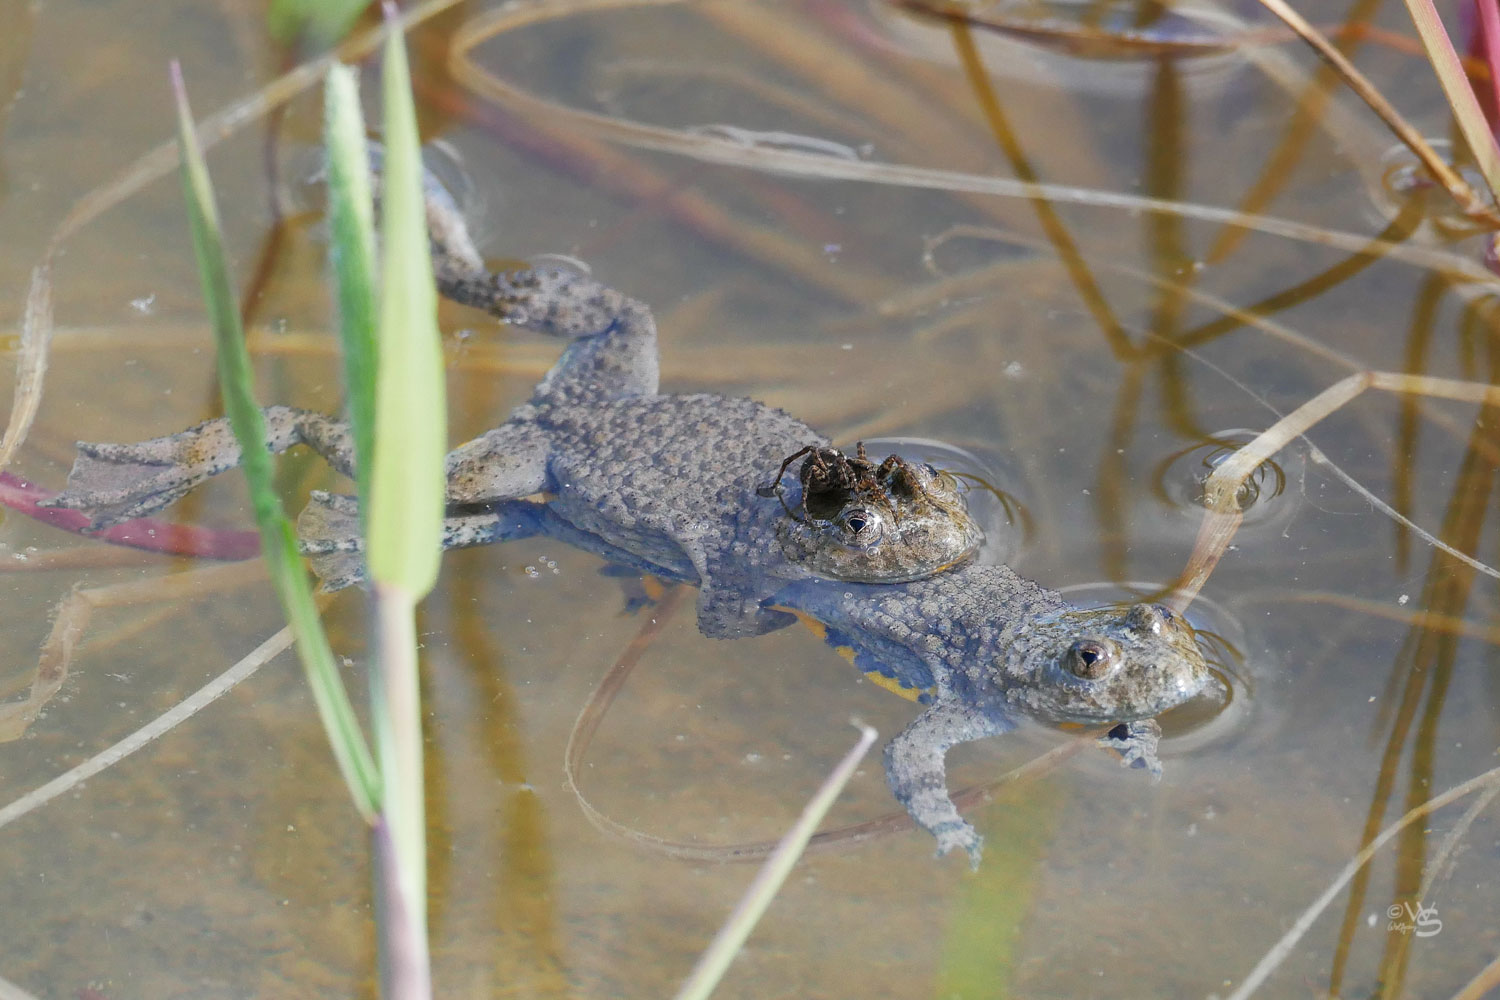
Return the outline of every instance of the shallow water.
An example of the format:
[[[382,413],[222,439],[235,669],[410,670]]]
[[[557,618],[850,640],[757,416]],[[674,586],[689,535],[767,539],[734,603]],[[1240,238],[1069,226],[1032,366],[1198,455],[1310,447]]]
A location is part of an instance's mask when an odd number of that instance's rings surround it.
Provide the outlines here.
[[[1025,200],[866,181],[812,179],[603,141],[557,108],[591,110],[722,140],[752,130],[841,164],[907,164],[984,177],[1014,175],[995,111],[1039,180],[1228,207],[1253,196],[1297,103],[1248,56],[1100,64],[1028,48],[1024,79],[1008,42],[976,35],[996,102],[987,117],[944,29],[857,4],[613,7],[515,29],[475,48],[474,65],[559,106],[496,105],[441,71],[440,45],[477,4],[413,36],[426,134],[452,149],[485,250],[499,258],[565,252],[658,310],[665,388],[747,394],[787,408],[843,442],[881,437],[940,439],[979,457],[1028,514],[1003,549],[1019,571],[1053,586],[1160,584],[1176,576],[1191,550],[1199,515],[1163,499],[1160,478],[1190,475],[1170,459],[1235,428],[1259,428],[1361,366],[1491,381],[1497,354],[1481,288],[1396,259],[1345,268],[1273,316],[1285,330],[1228,325],[1212,301],[1150,283],[1153,277],[1245,308],[1350,260],[1349,253],[1262,234],[1217,252],[1218,225],[1114,209]],[[978,875],[907,830],[806,858],[734,966],[720,996],[1200,996],[1228,994],[1373,833],[1421,801],[1496,764],[1495,580],[1441,553],[1370,504],[1348,479],[1454,547],[1493,564],[1497,535],[1487,517],[1500,453],[1493,416],[1468,405],[1364,395],[1278,457],[1286,488],[1254,510],[1205,590],[1198,621],[1234,643],[1235,703],[1222,720],[1169,723],[1160,785],[1088,748],[968,813],[988,841]],[[366,838],[341,789],[295,663],[284,655],[214,707],[85,786],[0,831],[0,975],[40,997],[373,996]],[[576,713],[643,624],[593,557],[541,540],[454,554],[424,611],[435,971],[442,995],[660,996],[676,986],[753,873],[749,866],[669,858],[591,826],[563,781],[563,753]],[[701,638],[684,608],[667,621],[606,718],[582,768],[582,791],[612,821],[667,840],[724,846],[776,836],[853,738],[852,715],[892,735],[914,715],[799,629],[727,644]],[[17,329],[29,271],[68,209],[171,134],[165,60],[180,55],[200,116],[256,89],[282,66],[253,5],[0,3],[0,322]],[[57,337],[40,418],[15,471],[60,486],[74,439],[134,441],[214,415],[213,373],[175,176],[167,174],[66,241],[56,271]],[[1376,855],[1359,896],[1339,895],[1261,994],[1450,996],[1500,950],[1494,814],[1485,812],[1445,851],[1468,800],[1426,819]],[[254,583],[196,600],[98,610],[64,691],[22,741],[0,746],[0,798],[7,802],[119,739],[245,655],[280,625],[269,590]],[[251,124],[210,153],[267,399],[328,408],[339,396],[320,276],[322,237],[297,173],[316,132],[316,99],[293,102],[270,155],[264,123]],[[1386,224],[1367,186],[1389,141],[1348,96],[1337,93],[1284,166],[1265,213],[1371,237]],[[22,684],[67,590],[193,571],[186,559],[29,572],[49,551],[106,546],[6,515],[6,676]],[[556,348],[447,306],[455,440],[495,424],[555,358]],[[1368,43],[1357,58],[1427,133],[1447,130],[1436,88],[1409,55]],[[1069,738],[1034,725],[950,756],[953,788],[993,779]],[[249,524],[241,486],[228,477],[175,508],[174,518],[232,528]],[[828,822],[858,823],[894,808],[872,757]],[[327,612],[339,652],[363,659],[360,602],[345,594]],[[1431,937],[1388,928],[1387,908],[1419,902],[1443,921]],[[283,462],[289,499],[332,480],[305,457]],[[272,226],[268,155],[296,212]],[[1305,77],[1314,61],[1286,44],[1259,50]],[[1399,7],[1376,22],[1402,29]]]

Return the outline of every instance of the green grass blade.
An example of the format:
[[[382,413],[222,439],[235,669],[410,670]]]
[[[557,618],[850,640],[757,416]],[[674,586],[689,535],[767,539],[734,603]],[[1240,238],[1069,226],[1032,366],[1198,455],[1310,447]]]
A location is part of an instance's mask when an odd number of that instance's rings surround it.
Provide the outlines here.
[[[983,866],[961,885],[946,932],[934,996],[976,998],[1014,996],[1020,956],[1019,941],[1035,906],[1040,872],[1062,818],[1063,796],[1046,782],[1007,785],[985,809],[986,848]]]
[[[221,231],[212,188],[196,137],[179,66],[174,62],[171,68],[177,105],[183,181],[200,280],[215,332],[220,383],[230,421],[243,452],[243,466],[271,577],[295,636],[298,650],[340,769],[361,814],[372,819],[379,804],[377,775],[322,629],[296,546],[295,536],[272,486],[273,470],[262,415],[253,395],[253,375],[223,249]]]
[[[387,42],[382,79],[386,142],[382,188],[382,262],[376,442],[371,499],[368,565],[372,581],[399,587],[418,597],[427,594],[436,579],[440,556],[444,501],[446,430],[443,359],[436,319],[436,298],[423,201],[421,159],[404,45],[399,32],[392,32]]]
[[[378,882],[382,994],[403,1000],[425,1000],[431,996],[430,969],[427,934],[426,824],[420,693],[415,625],[416,597],[399,587],[378,583],[373,587],[379,666],[372,677],[373,722],[385,796],[380,822],[375,831]]]
[[[443,357],[436,321],[437,298],[430,255],[415,112],[403,36],[391,30],[385,47],[382,77],[385,145],[381,186],[382,242],[375,446],[367,540],[367,563],[374,594],[380,664],[372,685],[376,744],[386,801],[375,840],[380,859],[382,988],[388,996],[423,998],[430,996],[426,901],[425,807],[420,692],[415,626],[415,605],[435,582],[441,555],[446,483],[446,429]],[[395,7],[386,3],[387,21],[395,21]]]
[[[358,490],[362,522],[371,498],[371,473],[374,463],[375,395],[378,362],[375,242],[368,149],[358,93],[357,71],[341,64],[329,70],[325,96],[325,130],[330,248],[338,306],[348,412],[355,447]]]
[[[273,0],[268,15],[268,24],[273,37],[284,43],[292,41],[301,35],[306,35],[315,43],[321,45],[330,44],[344,37],[371,0]]]
[[[1280,19],[1332,66],[1355,94],[1369,106],[1422,163],[1427,172],[1446,189],[1464,212],[1478,220],[1492,224],[1500,220],[1492,201],[1482,198],[1457,171],[1395,107],[1351,61],[1285,0],[1258,0],[1264,7]],[[1466,107],[1478,111],[1473,96],[1460,68],[1455,69],[1457,59],[1440,24],[1435,23],[1430,0],[1405,0],[1418,28],[1427,51],[1461,123],[1471,115]],[[1482,138],[1472,148],[1488,185],[1493,171],[1500,168],[1496,160],[1493,137]],[[1441,51],[1444,47],[1453,60],[1445,64]],[[1463,94],[1449,88],[1462,86]]]

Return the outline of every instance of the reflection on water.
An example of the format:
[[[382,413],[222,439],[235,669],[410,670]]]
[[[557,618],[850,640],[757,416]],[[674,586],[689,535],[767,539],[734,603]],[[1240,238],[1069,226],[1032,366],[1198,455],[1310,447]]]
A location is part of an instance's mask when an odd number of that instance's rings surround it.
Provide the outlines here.
[[[1411,203],[1371,220],[1368,184],[1388,143],[1294,47],[1196,56],[1160,48],[1174,22],[1115,7],[1056,13],[1099,31],[1150,35],[1097,86],[1100,63],[1018,31],[934,23],[888,7],[810,2],[612,7],[513,26],[469,47],[457,80],[443,75],[444,45],[482,14],[467,8],[414,37],[427,134],[449,143],[484,211],[486,250],[500,256],[566,253],[658,310],[666,388],[755,395],[846,441],[921,437],[980,457],[981,475],[1021,502],[1023,531],[993,519],[1005,560],[1046,585],[1122,589],[1177,577],[1197,531],[1182,509],[1205,443],[1271,422],[1354,370],[1369,368],[1492,381],[1497,360],[1491,290],[1430,261],[1474,259],[1470,244],[1432,245],[1428,265],[1158,214],[947,190],[886,168],[895,163],[1228,206],[1392,241],[1432,238]],[[926,835],[894,833],[807,859],[735,966],[721,996],[1199,996],[1230,991],[1357,850],[1404,811],[1494,764],[1492,493],[1500,457],[1496,415],[1471,405],[1364,394],[1276,459],[1288,488],[1263,494],[1191,614],[1222,641],[1228,709],[1169,718],[1160,785],[1084,745],[969,812],[989,842],[983,871],[933,859]],[[280,660],[202,716],[41,811],[2,830],[0,974],[43,997],[373,995],[365,844],[296,671]],[[672,861],[597,830],[563,787],[561,760],[577,711],[642,625],[596,559],[544,540],[453,554],[425,611],[434,949],[444,995],[657,996],[674,987],[750,876],[745,866]],[[727,846],[776,835],[850,740],[843,720],[855,714],[891,735],[912,718],[911,706],[864,682],[800,628],[733,643],[709,642],[683,613],[665,620],[591,743],[580,786],[615,823],[669,840]],[[164,63],[181,54],[200,109],[227,104],[272,73],[260,6],[52,4],[36,9],[30,31],[1,32],[0,304],[13,335],[29,269],[68,208],[170,132]],[[214,414],[217,400],[175,178],[165,176],[69,240],[56,274],[57,337],[41,417],[16,471],[58,486],[74,440],[142,440]],[[1452,996],[1493,953],[1490,811],[1459,831],[1460,806],[1406,828],[1317,922],[1266,990]],[[123,736],[241,657],[278,626],[270,594],[254,586],[228,599],[97,608],[64,693],[21,742],[0,746],[0,793],[11,799]],[[273,140],[258,123],[228,139],[211,158],[245,287],[264,394],[303,406],[338,405],[317,219],[293,215],[273,237],[264,164],[316,135],[317,100],[294,101]],[[101,545],[6,516],[0,565],[13,570],[58,547],[79,552],[68,568],[6,574],[7,677],[24,684],[58,598],[77,582],[95,588],[189,570],[184,564],[105,566]],[[448,307],[455,434],[478,434],[524,397],[557,351]],[[1068,738],[1032,725],[953,755],[954,787],[992,780]],[[1366,41],[1376,82],[1401,90],[1424,132],[1448,127],[1408,55]],[[576,111],[608,113],[737,151],[744,164],[679,155],[637,127],[607,133]],[[893,809],[877,762],[868,762],[829,823],[855,824]],[[232,480],[177,506],[178,519],[241,528],[249,517]],[[327,612],[341,652],[364,656],[359,601],[345,595]],[[1383,916],[1403,901],[1437,907],[1442,933],[1418,939]],[[1212,26],[1189,7],[1178,42],[1255,35],[1265,24]],[[289,496],[330,483],[315,463],[294,457],[281,465]],[[1021,79],[1000,41],[1045,60],[1046,78]],[[1452,559],[1381,511],[1381,503],[1481,566]],[[830,144],[847,181],[803,177]],[[474,67],[531,97],[489,101]]]
[[[7,27],[0,39],[0,134],[4,133],[7,116],[23,84],[34,14],[27,0],[8,0],[0,5],[0,23]],[[3,160],[0,160],[0,199],[5,196],[6,176]]]

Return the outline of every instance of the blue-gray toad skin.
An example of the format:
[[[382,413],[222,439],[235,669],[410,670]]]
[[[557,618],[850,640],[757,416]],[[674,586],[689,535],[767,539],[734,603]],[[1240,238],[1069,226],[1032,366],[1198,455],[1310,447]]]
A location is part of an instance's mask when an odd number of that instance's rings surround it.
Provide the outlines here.
[[[1143,721],[1201,692],[1210,676],[1189,625],[1165,608],[1147,603],[1127,609],[1082,610],[1004,566],[969,564],[906,583],[852,583],[822,579],[788,556],[777,527],[788,516],[780,500],[755,490],[798,448],[826,444],[826,438],[782,411],[748,399],[711,395],[659,395],[655,326],[647,307],[586,277],[568,273],[488,273],[442,193],[429,191],[439,285],[444,293],[518,326],[571,340],[561,359],[506,423],[451,453],[446,545],[472,545],[538,535],[556,537],[616,563],[699,586],[698,624],[707,636],[727,638],[757,635],[792,623],[797,613],[820,625],[830,643],[850,650],[858,667],[916,695],[926,710],[885,749],[889,786],[918,824],[935,834],[940,854],[959,846],[977,865],[982,839],[959,815],[945,786],[944,756],[953,745],[1007,731],[1018,717],[1097,723]],[[239,461],[238,447],[221,419],[139,445],[82,445],[66,491],[52,503],[89,512],[99,526],[150,513]],[[298,523],[305,547],[326,584],[335,588],[359,577],[352,500],[318,493]],[[286,406],[265,410],[271,448],[309,443],[345,474],[353,472],[348,432],[343,422]],[[795,505],[800,485],[789,470],[782,484]]]

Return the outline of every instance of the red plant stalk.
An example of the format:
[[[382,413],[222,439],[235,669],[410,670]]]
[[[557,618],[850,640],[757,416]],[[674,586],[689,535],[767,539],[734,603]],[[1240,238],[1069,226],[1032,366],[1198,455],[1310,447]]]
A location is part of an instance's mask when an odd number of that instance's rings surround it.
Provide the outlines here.
[[[260,552],[260,540],[258,532],[208,528],[170,523],[153,518],[136,518],[96,532],[89,530],[90,518],[79,511],[42,508],[38,503],[55,495],[53,491],[38,486],[8,472],[0,472],[0,505],[66,531],[90,536],[114,544],[167,554],[231,561],[253,558]]]
[[[1500,0],[1474,0],[1476,23],[1470,45],[1470,52],[1483,61],[1488,69],[1488,86],[1476,86],[1474,91],[1492,131],[1500,135]]]

